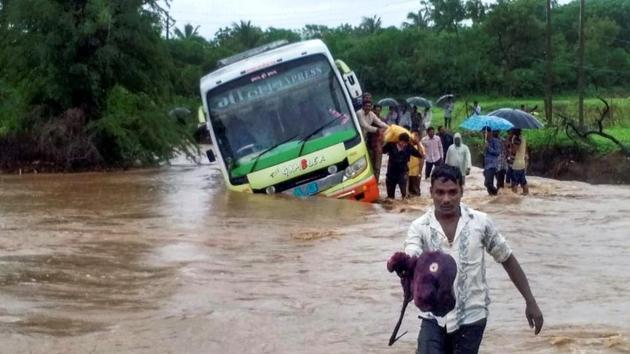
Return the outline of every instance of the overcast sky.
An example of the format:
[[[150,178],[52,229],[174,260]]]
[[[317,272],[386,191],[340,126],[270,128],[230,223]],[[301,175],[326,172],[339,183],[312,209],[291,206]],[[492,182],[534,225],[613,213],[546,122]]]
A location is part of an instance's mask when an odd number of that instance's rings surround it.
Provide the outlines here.
[[[299,29],[308,24],[320,24],[334,27],[343,23],[348,23],[354,26],[360,24],[362,17],[380,16],[384,27],[393,26],[400,26],[406,19],[407,13],[420,9],[419,0],[204,0],[171,0],[171,16],[176,20],[176,27],[181,28],[188,23],[199,27],[199,33],[206,38],[212,38],[219,28],[229,26],[233,23],[242,20],[251,20],[253,24],[264,29],[271,27],[294,29]],[[560,5],[567,3],[572,0],[559,0]]]

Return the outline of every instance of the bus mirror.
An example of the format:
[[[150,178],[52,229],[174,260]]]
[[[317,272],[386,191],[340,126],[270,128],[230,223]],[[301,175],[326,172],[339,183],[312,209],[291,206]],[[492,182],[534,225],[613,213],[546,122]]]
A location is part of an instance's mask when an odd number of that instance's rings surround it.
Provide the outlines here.
[[[215,162],[216,160],[216,158],[212,149],[208,149],[206,152],[207,157],[210,163],[211,162]]]

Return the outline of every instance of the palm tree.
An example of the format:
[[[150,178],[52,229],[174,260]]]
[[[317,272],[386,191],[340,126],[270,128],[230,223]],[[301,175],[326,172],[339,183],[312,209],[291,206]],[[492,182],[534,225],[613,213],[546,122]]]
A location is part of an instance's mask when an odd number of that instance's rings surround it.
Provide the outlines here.
[[[381,30],[382,23],[381,18],[375,15],[371,17],[363,17],[360,25],[359,28],[368,33],[371,34]]]
[[[259,27],[255,26],[249,21],[244,21],[242,20],[238,23],[232,23],[231,34],[236,40],[239,43],[246,48],[251,48],[256,47],[259,43],[263,36],[262,31]]]
[[[419,2],[422,7],[416,12],[410,12],[406,15],[409,22],[403,22],[403,27],[408,28],[418,28],[416,29],[425,28],[429,28],[429,23],[431,16],[431,10],[426,0],[423,0]]]
[[[176,28],[174,30],[175,36],[179,39],[192,39],[197,38],[199,37],[198,32],[199,26],[194,27],[189,23],[184,26],[184,30],[183,33],[180,29]]]

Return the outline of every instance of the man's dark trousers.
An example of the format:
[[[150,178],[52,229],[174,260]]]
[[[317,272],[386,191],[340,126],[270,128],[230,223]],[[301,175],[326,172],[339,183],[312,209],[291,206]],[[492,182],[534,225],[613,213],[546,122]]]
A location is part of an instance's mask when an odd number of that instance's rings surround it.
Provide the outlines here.
[[[459,329],[452,333],[447,333],[445,328],[438,325],[435,320],[427,320],[423,319],[418,339],[418,346],[416,354],[477,354],[479,349],[486,323],[486,318],[474,323],[460,326]]]
[[[486,168],[488,169],[484,169],[484,186],[485,186],[487,190],[489,195],[497,195],[497,189],[494,185],[494,181],[496,172],[496,168]]]
[[[397,186],[400,188],[401,194],[404,199],[407,193],[407,172],[405,171],[399,175],[386,175],[386,184],[387,194],[388,198],[395,198],[395,191]]]

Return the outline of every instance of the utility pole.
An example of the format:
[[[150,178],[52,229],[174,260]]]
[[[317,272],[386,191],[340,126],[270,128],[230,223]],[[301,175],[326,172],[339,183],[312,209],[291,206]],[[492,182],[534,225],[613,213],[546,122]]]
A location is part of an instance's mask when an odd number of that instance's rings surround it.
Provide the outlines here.
[[[547,15],[546,22],[547,20],[546,29],[546,73],[547,79],[545,93],[545,114],[547,122],[550,123],[552,122],[552,105],[553,79],[552,62],[553,64],[552,48],[551,35],[552,37],[551,10],[551,0],[547,0],[547,10],[546,8]]]
[[[166,40],[169,40],[170,34],[170,14],[167,12],[165,12],[166,16]]]
[[[578,114],[578,119],[579,125],[582,129],[584,126],[584,87],[585,83],[584,72],[584,55],[585,37],[584,33],[585,19],[585,0],[580,0],[579,23],[579,37],[578,60],[578,89],[579,93]]]

